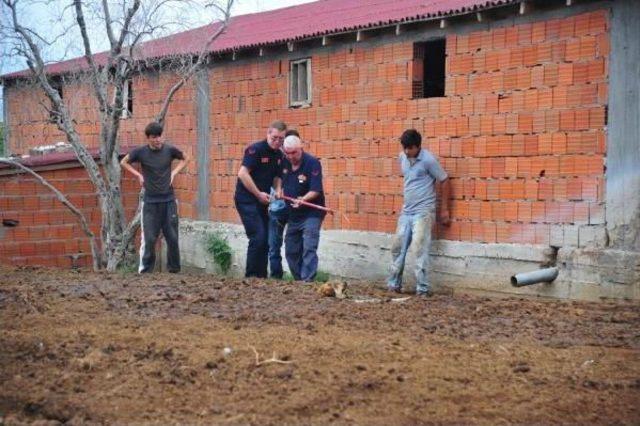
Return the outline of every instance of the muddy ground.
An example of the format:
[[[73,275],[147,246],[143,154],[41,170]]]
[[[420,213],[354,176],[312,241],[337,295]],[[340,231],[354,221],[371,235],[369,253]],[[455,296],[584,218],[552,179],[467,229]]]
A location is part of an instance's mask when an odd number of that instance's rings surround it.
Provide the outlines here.
[[[255,425],[309,424],[407,425],[420,424],[640,424],[640,306],[636,303],[594,303],[438,294],[429,299],[390,300],[388,294],[373,283],[350,283],[350,299],[321,298],[310,285],[192,275],[114,275],[40,269],[0,269],[0,424],[29,423],[47,424],[126,423],[250,424]]]

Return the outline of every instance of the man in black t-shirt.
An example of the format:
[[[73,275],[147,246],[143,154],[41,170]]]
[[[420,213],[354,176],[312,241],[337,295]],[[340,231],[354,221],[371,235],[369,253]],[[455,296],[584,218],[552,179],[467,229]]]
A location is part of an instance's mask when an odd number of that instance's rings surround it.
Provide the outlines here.
[[[275,121],[269,126],[266,139],[249,145],[245,150],[238,176],[234,199],[237,210],[241,218],[247,236],[249,240],[247,254],[245,276],[267,278],[268,252],[268,239],[269,219],[267,210],[270,199],[271,186],[279,190],[281,184],[280,177],[280,168],[282,163],[283,155],[280,149],[287,129],[285,124],[281,121]]]
[[[177,203],[172,185],[175,177],[187,164],[188,158],[177,148],[164,142],[161,137],[163,130],[162,125],[156,122],[151,122],[145,129],[147,144],[134,149],[122,159],[121,166],[137,177],[145,190],[143,201],[141,226],[142,234],[142,241],[140,249],[140,255],[139,274],[153,271],[155,260],[155,244],[160,232],[164,235],[167,245],[167,268],[169,272],[176,273],[180,271],[180,259],[178,239],[178,220]],[[142,173],[138,172],[130,163],[140,162]],[[176,166],[172,171],[171,166],[174,159],[179,160]]]

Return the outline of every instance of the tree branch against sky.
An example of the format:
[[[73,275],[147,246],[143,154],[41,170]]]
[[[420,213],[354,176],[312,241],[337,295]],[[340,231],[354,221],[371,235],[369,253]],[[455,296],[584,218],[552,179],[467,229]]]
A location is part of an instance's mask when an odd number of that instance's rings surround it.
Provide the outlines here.
[[[55,62],[81,56],[85,54],[77,32],[69,34],[69,28],[75,26],[75,19],[73,15],[73,0],[43,0],[35,2],[28,2],[22,1],[20,7],[21,15],[29,17],[30,23],[34,26],[47,29],[47,40],[56,40],[42,52],[45,60]],[[173,1],[171,10],[159,9],[162,13],[155,17],[163,22],[163,29],[153,36],[160,37],[211,23],[211,16],[197,12],[212,0],[187,0],[185,1]],[[232,16],[261,12],[310,2],[316,0],[236,0],[231,11]],[[8,17],[4,16],[0,18],[0,53],[2,59],[0,63],[0,75],[28,68],[19,56],[11,54],[11,45],[1,31]],[[109,39],[101,32],[99,36],[95,35],[90,39],[95,52],[101,52],[109,49]],[[103,24],[105,17],[101,9],[93,8],[85,12],[86,18],[90,24]],[[143,10],[151,9],[143,3]],[[223,16],[217,16],[220,20]]]
[[[128,224],[125,218],[121,186],[120,143],[119,130],[126,102],[124,92],[131,78],[137,74],[139,63],[148,68],[158,66],[158,59],[144,57],[139,46],[146,41],[166,35],[168,31],[184,24],[178,22],[177,9],[185,7],[199,8],[199,16],[208,16],[209,23],[217,22],[218,28],[192,52],[162,57],[163,70],[173,76],[176,81],[172,89],[166,93],[157,119],[162,122],[170,107],[172,97],[207,61],[211,44],[225,31],[234,0],[118,0],[70,0],[61,8],[55,8],[63,2],[35,0],[0,0],[3,40],[11,55],[19,56],[28,65],[30,78],[22,78],[15,84],[30,85],[43,92],[49,103],[41,102],[51,121],[66,138],[94,187],[101,211],[100,254],[94,254],[94,267],[104,267],[113,272],[121,261],[139,224],[139,212]],[[63,96],[55,87],[54,78],[47,73],[48,66],[54,62],[53,46],[66,40],[65,51],[79,50],[86,61],[85,65],[71,68],[60,77],[64,86],[72,83],[89,89],[88,93],[96,100],[95,123],[99,130],[99,159],[90,153],[86,136],[76,128],[81,119],[73,104],[72,96]],[[52,7],[50,16],[57,16],[59,26],[52,22],[48,26],[37,19],[30,19],[26,12],[28,4]],[[93,56],[102,51],[100,61]],[[217,7],[209,7],[214,1]]]

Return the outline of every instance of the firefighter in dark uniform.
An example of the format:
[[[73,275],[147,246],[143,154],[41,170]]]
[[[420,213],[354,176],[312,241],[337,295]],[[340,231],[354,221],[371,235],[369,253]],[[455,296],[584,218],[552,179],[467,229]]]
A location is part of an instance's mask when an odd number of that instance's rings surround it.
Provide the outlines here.
[[[269,126],[266,139],[252,144],[246,148],[238,175],[238,179],[234,199],[236,208],[241,218],[247,236],[249,240],[247,254],[245,276],[267,278],[268,252],[268,209],[271,187],[279,189],[281,186],[280,175],[283,157],[281,149],[286,130],[286,124],[281,121],[275,121]]]
[[[303,205],[297,202],[292,202],[288,217],[285,241],[285,253],[288,265],[294,279],[312,283],[316,275],[318,267],[318,260],[317,251],[319,243],[321,225],[325,215],[324,211]],[[304,152],[301,140],[295,136],[287,136],[284,142],[284,151],[286,158],[282,170],[282,191],[285,196],[324,206],[325,200],[322,182],[322,169],[320,161],[316,157]]]

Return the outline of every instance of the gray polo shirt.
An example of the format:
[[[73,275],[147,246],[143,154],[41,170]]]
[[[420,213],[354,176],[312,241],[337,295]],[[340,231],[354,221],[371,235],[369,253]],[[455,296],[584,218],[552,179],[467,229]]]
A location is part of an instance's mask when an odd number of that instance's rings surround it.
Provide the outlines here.
[[[403,152],[400,153],[399,158],[401,168],[404,178],[404,194],[403,214],[420,214],[435,210],[436,202],[435,181],[441,182],[448,178],[447,174],[440,165],[434,156],[422,147],[413,165]]]

